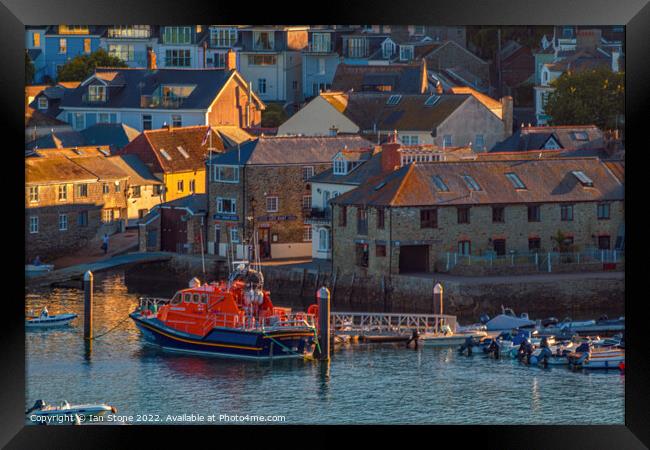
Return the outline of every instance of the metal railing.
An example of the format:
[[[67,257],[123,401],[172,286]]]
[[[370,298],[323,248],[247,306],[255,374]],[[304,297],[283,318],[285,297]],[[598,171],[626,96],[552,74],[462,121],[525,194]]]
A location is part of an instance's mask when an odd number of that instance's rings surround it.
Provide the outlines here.
[[[481,255],[464,254],[453,252],[447,252],[444,260],[439,260],[444,266],[448,270],[460,265],[468,266],[475,265],[490,267],[507,266],[534,266],[540,271],[552,272],[554,265],[597,263],[605,264],[610,263],[616,264],[624,262],[624,252],[620,250],[604,250],[592,248],[581,251],[569,252],[511,252],[502,256],[492,252]]]
[[[427,314],[372,313],[344,312],[331,312],[331,325],[332,329],[342,333],[365,332],[389,332],[408,333],[416,330],[421,333],[424,332],[438,332],[444,324],[449,326],[454,333],[456,331],[457,321],[456,316],[451,315]]]
[[[170,97],[147,95],[142,95],[140,101],[140,108],[163,108],[176,109],[180,108],[183,104],[185,98],[175,97]]]

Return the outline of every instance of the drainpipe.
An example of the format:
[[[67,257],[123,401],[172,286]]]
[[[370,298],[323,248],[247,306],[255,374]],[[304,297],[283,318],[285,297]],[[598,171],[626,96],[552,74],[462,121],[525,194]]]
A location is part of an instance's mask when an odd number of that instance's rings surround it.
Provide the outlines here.
[[[389,278],[392,274],[392,256],[393,252],[392,233],[392,208],[389,207],[389,239]]]
[[[250,104],[251,106],[252,92],[252,82],[248,81],[248,97],[247,101],[246,118],[246,127],[250,129],[250,119],[251,109]]]

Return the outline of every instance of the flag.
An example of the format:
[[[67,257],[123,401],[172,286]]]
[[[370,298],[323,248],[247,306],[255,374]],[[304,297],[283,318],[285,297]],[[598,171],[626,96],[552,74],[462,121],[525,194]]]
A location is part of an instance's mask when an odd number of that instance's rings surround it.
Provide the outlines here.
[[[212,131],[210,126],[208,126],[206,134],[203,139],[201,143],[201,146],[204,146],[207,142],[211,134],[211,130]]]

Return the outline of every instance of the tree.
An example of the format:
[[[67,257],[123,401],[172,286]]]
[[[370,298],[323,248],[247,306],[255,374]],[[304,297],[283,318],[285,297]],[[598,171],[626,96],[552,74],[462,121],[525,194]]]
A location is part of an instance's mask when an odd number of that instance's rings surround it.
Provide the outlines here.
[[[551,117],[549,121],[550,125],[583,125],[594,124],[603,129],[616,129],[623,121],[625,110],[625,84],[624,73],[614,73],[605,67],[574,73],[568,71],[550,84],[556,89],[549,95],[548,100],[544,108],[546,114]]]
[[[33,81],[34,76],[35,72],[34,64],[33,63],[26,50],[25,53],[25,81],[26,85],[30,85]]]
[[[96,67],[127,67],[126,63],[119,58],[108,54],[105,50],[101,48],[89,55],[79,55],[69,61],[58,70],[58,81],[82,81],[94,73]]]
[[[275,103],[270,103],[266,105],[266,109],[262,111],[261,127],[266,127],[273,128],[278,127],[287,120],[288,116],[286,112],[282,107],[282,105]]]

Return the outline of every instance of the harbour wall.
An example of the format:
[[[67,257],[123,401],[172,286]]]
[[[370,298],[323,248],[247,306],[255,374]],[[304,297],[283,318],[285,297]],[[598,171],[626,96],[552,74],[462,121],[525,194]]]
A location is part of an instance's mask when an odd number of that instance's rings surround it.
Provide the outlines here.
[[[467,319],[474,319],[485,313],[492,316],[499,313],[502,305],[511,307],[517,312],[530,312],[532,317],[558,315],[576,317],[588,317],[595,311],[615,315],[623,315],[625,298],[623,272],[614,272],[563,274],[546,274],[534,276],[486,277],[457,277],[439,274],[423,276],[394,275],[390,277],[361,277],[349,274],[341,275],[315,269],[288,268],[284,266],[267,266],[263,268],[266,288],[270,290],[276,303],[298,306],[306,306],[315,302],[315,291],[322,286],[328,287],[332,294],[332,309],[342,311],[392,312],[407,313],[439,313],[439,299],[433,299],[433,286],[439,280],[444,288],[443,312]],[[191,277],[202,274],[202,259],[187,255],[177,255],[168,262],[158,264],[156,271],[181,279],[184,286]],[[208,282],[226,276],[224,262],[206,259],[206,270]]]

